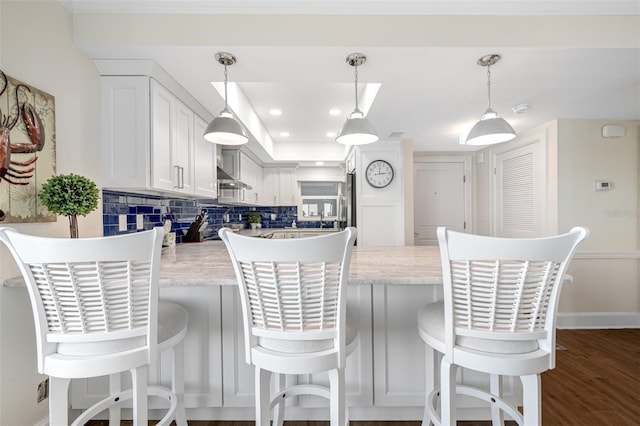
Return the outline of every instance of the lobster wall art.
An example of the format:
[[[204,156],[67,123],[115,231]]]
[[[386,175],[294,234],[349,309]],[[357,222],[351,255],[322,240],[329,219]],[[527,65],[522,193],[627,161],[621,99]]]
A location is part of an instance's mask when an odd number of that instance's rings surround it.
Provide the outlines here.
[[[55,97],[6,75],[0,69],[0,223],[39,222],[54,222],[57,216],[47,211],[36,195],[44,182],[55,174],[56,163],[55,146]]]

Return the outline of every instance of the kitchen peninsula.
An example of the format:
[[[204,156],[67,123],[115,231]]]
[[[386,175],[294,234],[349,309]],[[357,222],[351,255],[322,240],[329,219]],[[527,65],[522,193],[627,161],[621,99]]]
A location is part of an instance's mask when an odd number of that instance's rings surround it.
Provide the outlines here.
[[[370,247],[354,246],[352,255],[347,295],[348,310],[358,318],[358,347],[347,359],[346,377],[347,397],[351,420],[417,420],[422,418],[424,404],[425,372],[426,367],[424,345],[418,336],[417,313],[424,304],[442,299],[440,258],[437,246],[412,246]],[[189,313],[189,327],[185,342],[185,402],[189,420],[252,420],[254,413],[254,371],[245,361],[242,319],[235,276],[227,251],[222,241],[206,241],[198,243],[177,244],[175,253],[163,253],[160,272],[160,298],[177,302],[186,307]],[[85,409],[106,394],[108,382],[106,377],[88,380],[77,380],[72,383],[71,400],[73,409]],[[326,401],[309,397],[299,397],[287,411],[290,420],[321,420],[327,418]],[[458,413],[461,418],[488,418],[488,412],[469,401]],[[168,383],[170,370],[165,371],[164,360],[150,371],[150,381]],[[520,399],[519,389],[509,380],[504,380],[506,398]],[[327,383],[326,375],[298,376],[298,382]],[[464,381],[475,384],[485,382],[485,376],[463,373]],[[4,281],[4,286],[24,286],[20,277]]]

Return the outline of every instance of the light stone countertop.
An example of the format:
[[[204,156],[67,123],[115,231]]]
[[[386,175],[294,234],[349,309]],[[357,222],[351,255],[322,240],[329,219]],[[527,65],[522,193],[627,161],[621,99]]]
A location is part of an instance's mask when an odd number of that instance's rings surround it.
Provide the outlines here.
[[[442,278],[438,246],[408,246],[366,247],[354,246],[350,268],[349,285],[442,285]],[[206,242],[177,244],[175,254],[163,249],[160,271],[160,287],[236,285],[236,279],[227,250],[222,241],[204,241]],[[20,276],[3,280],[3,287],[24,287],[24,280]]]
[[[353,285],[374,284],[404,285],[409,284],[425,285],[442,284],[442,278],[439,251],[437,246],[412,246],[366,247],[354,246],[352,254],[349,283]],[[160,273],[160,286],[189,286],[236,285],[236,278],[227,251],[222,241],[206,241],[199,243],[183,243],[176,246],[175,258],[171,253],[163,254]]]

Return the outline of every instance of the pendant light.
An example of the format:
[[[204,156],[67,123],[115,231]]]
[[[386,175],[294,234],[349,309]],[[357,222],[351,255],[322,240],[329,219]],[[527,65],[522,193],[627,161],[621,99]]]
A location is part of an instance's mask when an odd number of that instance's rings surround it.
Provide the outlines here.
[[[361,53],[352,53],[346,57],[346,62],[355,68],[355,108],[341,129],[336,138],[336,142],[347,145],[361,145],[376,142],[379,138],[371,123],[365,118],[363,113],[358,109],[358,67],[366,62],[366,56]]]
[[[501,56],[497,54],[489,54],[480,58],[477,63],[481,66],[487,67],[487,74],[488,106],[478,122],[473,126],[468,135],[465,143],[469,145],[489,145],[508,141],[515,138],[516,134],[510,124],[491,109],[491,92],[490,67],[500,60]]]
[[[218,52],[215,56],[217,61],[224,66],[224,95],[225,105],[219,116],[215,118],[210,122],[205,131],[204,137],[207,141],[223,145],[241,145],[247,143],[249,139],[246,131],[243,125],[234,118],[228,108],[227,99],[227,67],[231,65],[235,64],[236,60],[235,56],[229,53],[223,52]]]

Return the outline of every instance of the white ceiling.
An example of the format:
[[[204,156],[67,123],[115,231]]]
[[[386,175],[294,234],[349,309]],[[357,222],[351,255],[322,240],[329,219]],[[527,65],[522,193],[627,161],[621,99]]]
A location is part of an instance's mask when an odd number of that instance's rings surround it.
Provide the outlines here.
[[[230,51],[239,61],[229,68],[229,81],[237,84],[273,141],[273,150],[266,149],[273,160],[287,159],[284,150],[299,160],[337,160],[345,152],[325,133],[338,130],[354,106],[353,69],[344,60],[354,50],[367,54],[368,62],[359,68],[360,89],[373,82],[381,85],[367,115],[383,140],[393,136],[412,139],[415,151],[453,151],[469,149],[458,144],[459,132],[477,120],[486,107],[486,69],[475,64],[478,58],[489,53],[500,53],[503,59],[492,67],[492,107],[520,133],[557,118],[604,119],[640,119],[640,29],[627,35],[589,34],[588,23],[581,22],[577,28],[568,27],[572,15],[593,16],[595,22],[609,15],[634,15],[640,28],[640,7],[636,1],[448,1],[386,1],[356,0],[325,2],[307,0],[255,1],[110,1],[84,0],[61,2],[74,12],[74,37],[79,48],[93,59],[153,59],[215,116],[221,108],[221,98],[211,89],[211,82],[221,82],[224,69],[213,59],[216,51]],[[497,15],[505,27],[482,29],[486,21],[463,23],[467,31],[436,31],[439,25],[446,26],[449,21],[433,21],[433,27],[413,26],[412,16],[448,16]],[[326,25],[326,33],[310,26],[306,32],[304,19],[290,15],[335,15],[336,26]],[[378,27],[361,30],[362,16],[352,17],[356,31],[348,32],[352,11],[371,15]],[[209,28],[202,28],[197,15],[211,16],[224,30],[222,35]],[[238,28],[238,35],[225,24],[253,19],[272,27],[260,28],[260,24]],[[176,25],[156,32],[157,22],[171,13],[190,13],[186,16],[168,15]],[[556,15],[562,28],[553,27],[548,21],[533,21],[534,16]],[[512,112],[513,105],[530,103],[530,110],[522,115]],[[332,108],[339,108],[343,113],[335,118],[327,113]],[[284,111],[278,118],[268,114],[272,107]],[[116,32],[127,32],[127,25],[137,25],[126,37]],[[273,22],[283,22],[286,29],[273,28]],[[276,12],[280,21],[266,19]],[[595,26],[593,32],[609,30]],[[334,22],[325,16],[321,22]],[[128,24],[127,17],[138,20]],[[285,130],[290,137],[279,136]],[[163,15],[148,18],[150,13]]]

